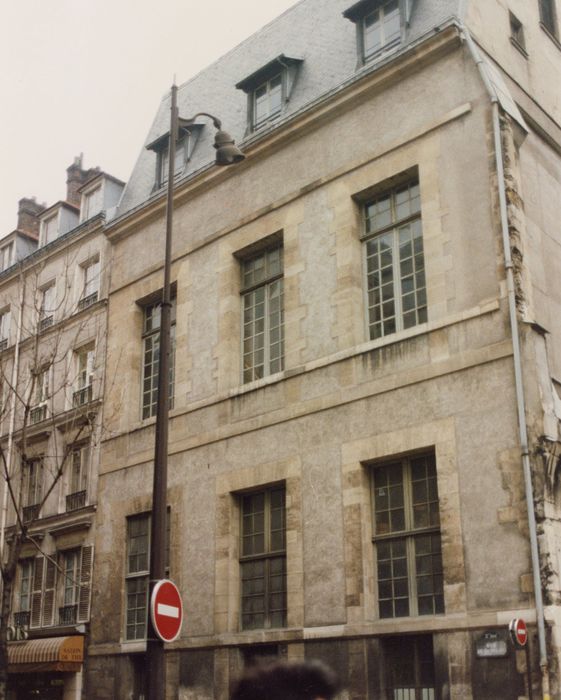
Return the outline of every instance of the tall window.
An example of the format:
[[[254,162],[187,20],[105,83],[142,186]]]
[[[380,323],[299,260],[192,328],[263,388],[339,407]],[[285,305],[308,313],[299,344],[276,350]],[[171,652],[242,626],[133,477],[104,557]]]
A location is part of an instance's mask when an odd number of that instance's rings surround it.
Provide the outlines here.
[[[383,642],[384,657],[385,664],[387,697],[391,697],[395,700],[435,700],[435,676],[433,646],[432,635],[411,636],[388,637]]]
[[[80,573],[81,549],[74,549],[64,552],[63,558],[63,605],[59,610],[59,624],[74,624],[77,619],[77,613],[80,590]]]
[[[87,489],[90,454],[89,444],[83,444],[74,447],[70,454],[70,467],[69,492],[66,498],[66,510],[70,511],[84,506],[86,501],[86,493]]]
[[[0,351],[4,350],[8,346],[9,342],[10,324],[10,310],[8,309],[0,312]]]
[[[43,458],[35,458],[27,461],[26,466],[26,472],[24,482],[25,485],[24,496],[25,505],[34,505],[40,503],[42,491],[43,473]]]
[[[557,18],[555,4],[555,0],[539,0],[540,19],[545,28],[554,36],[558,37],[557,22]]]
[[[284,365],[284,318],[283,295],[283,250],[280,246],[264,252],[242,263],[243,349],[243,381],[248,382],[282,370]]]
[[[373,468],[374,545],[376,549],[379,614],[381,618],[436,614],[444,612],[442,558],[435,458],[432,454],[410,458]]]
[[[83,287],[81,297],[77,308],[82,309],[86,308],[97,301],[99,296],[100,274],[100,265],[99,258],[83,266]]]
[[[13,253],[14,245],[11,241],[10,243],[0,249],[0,272],[6,269],[12,265],[13,261]]]
[[[142,389],[142,419],[150,418],[156,414],[157,406],[159,365],[159,342],[161,315],[160,303],[155,303],[144,307],[143,336],[143,366]],[[173,408],[174,396],[174,363],[176,304],[173,298],[171,310],[171,344],[169,386],[169,394],[170,408]]]
[[[28,558],[20,561],[20,576],[19,599],[19,611],[23,613],[28,613],[31,608],[31,592],[33,573],[33,568],[34,558]],[[28,618],[25,624],[29,624]]]
[[[53,216],[47,219],[42,222],[42,238],[43,246],[51,242],[57,238],[58,234],[58,213]]]
[[[75,353],[76,373],[76,378],[75,389],[73,395],[73,406],[80,406],[89,402],[93,399],[92,390],[94,372],[95,350],[93,345],[89,345],[81,348]]]
[[[419,182],[415,180],[383,193],[368,202],[364,208],[364,236],[365,240],[367,304],[370,338],[375,339],[427,321],[427,301],[420,207]]]
[[[279,628],[286,625],[287,600],[286,593],[286,552],[285,487],[280,486],[262,491],[241,495],[241,532],[240,555],[241,583],[241,624],[243,629]]]
[[[265,122],[280,113],[282,108],[282,101],[283,83],[282,74],[277,74],[266,81],[256,88],[253,94],[253,126],[258,127]]]
[[[83,194],[82,205],[82,221],[85,221],[91,218],[97,214],[102,210],[103,203],[102,196],[102,186],[100,185],[91,191]]]
[[[176,141],[176,146],[174,164],[174,177],[182,173],[185,168],[188,154],[188,146],[189,136],[185,135]],[[159,184],[162,185],[168,181],[169,171],[169,147],[166,145],[158,156],[159,170],[158,174]]]
[[[40,295],[39,324],[39,332],[51,326],[54,322],[55,302],[55,284],[53,282],[41,290]]]
[[[130,640],[139,639],[144,639],[146,635],[148,582],[149,568],[150,538],[150,515],[145,514],[128,518],[127,523],[127,552],[126,575],[126,639]]]

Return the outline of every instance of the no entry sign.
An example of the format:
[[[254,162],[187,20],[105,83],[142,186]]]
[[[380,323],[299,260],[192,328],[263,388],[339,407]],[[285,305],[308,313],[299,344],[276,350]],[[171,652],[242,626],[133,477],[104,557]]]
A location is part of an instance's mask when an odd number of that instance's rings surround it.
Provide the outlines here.
[[[527,643],[528,637],[528,633],[526,624],[524,620],[520,618],[515,618],[510,621],[509,627],[509,631],[511,635],[512,639],[516,646],[521,647],[525,647]]]
[[[151,618],[154,629],[159,638],[165,642],[171,642],[178,638],[181,629],[183,618],[183,610],[181,598],[178,588],[171,580],[163,579],[156,583],[152,593],[150,607]]]

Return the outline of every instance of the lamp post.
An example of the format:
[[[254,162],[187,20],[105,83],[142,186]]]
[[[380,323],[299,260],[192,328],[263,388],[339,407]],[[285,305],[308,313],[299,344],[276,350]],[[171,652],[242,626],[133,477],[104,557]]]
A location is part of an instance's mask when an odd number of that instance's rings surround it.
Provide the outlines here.
[[[174,182],[176,141],[179,127],[186,128],[194,123],[197,116],[207,116],[212,120],[217,132],[215,136],[216,165],[230,165],[242,161],[245,157],[229,134],[221,129],[221,121],[209,114],[202,111],[190,119],[179,119],[177,105],[177,85],[171,87],[171,113],[168,143],[168,173],[164,273],[160,321],[158,391],[156,417],[155,454],[154,461],[149,584],[149,600],[157,582],[165,577],[165,570],[167,499],[167,471],[169,404],[169,394],[171,295],[170,275],[173,220],[173,186]],[[148,700],[165,700],[165,671],[164,642],[156,635],[150,616],[148,616],[147,647],[146,655],[148,678]]]

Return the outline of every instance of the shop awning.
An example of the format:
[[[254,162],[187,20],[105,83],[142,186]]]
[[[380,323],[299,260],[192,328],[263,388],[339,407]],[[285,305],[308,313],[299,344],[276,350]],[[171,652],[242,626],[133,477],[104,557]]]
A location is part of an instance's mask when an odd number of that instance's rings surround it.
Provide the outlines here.
[[[84,640],[83,636],[67,636],[28,640],[8,643],[8,672],[12,673],[44,671],[60,671],[77,672],[81,670],[83,659],[83,652]]]

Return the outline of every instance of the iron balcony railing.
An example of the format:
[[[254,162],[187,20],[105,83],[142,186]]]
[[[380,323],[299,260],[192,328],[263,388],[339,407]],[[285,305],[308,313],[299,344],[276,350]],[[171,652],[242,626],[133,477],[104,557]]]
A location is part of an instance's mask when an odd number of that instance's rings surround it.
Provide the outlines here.
[[[23,610],[25,611],[14,612],[14,626],[22,628],[28,628],[30,621],[30,610]]]
[[[59,625],[68,625],[75,624],[77,619],[77,611],[78,607],[76,603],[75,605],[70,605],[59,607]]]
[[[81,298],[78,303],[78,310],[82,310],[87,308],[97,302],[98,298],[98,292],[96,291],[86,296]]]
[[[40,422],[46,419],[47,415],[47,408],[46,404],[44,404],[34,408],[30,410],[29,417],[30,424],[35,424]]]
[[[54,316],[52,315],[48,315],[50,316],[45,316],[39,320],[39,324],[38,328],[39,332],[41,332],[52,326],[54,321]]]
[[[2,339],[0,339],[0,351],[2,351],[6,349],[8,345],[8,339],[6,338]]]
[[[77,390],[73,393],[73,406],[76,407],[81,406],[88,403],[92,401],[92,384],[87,386],[81,389]]]
[[[69,512],[85,506],[86,502],[86,489],[81,491],[75,492],[66,496],[66,511]]]
[[[39,516],[40,504],[35,504],[29,505],[23,508],[22,515],[23,522],[27,523],[37,519]]]

